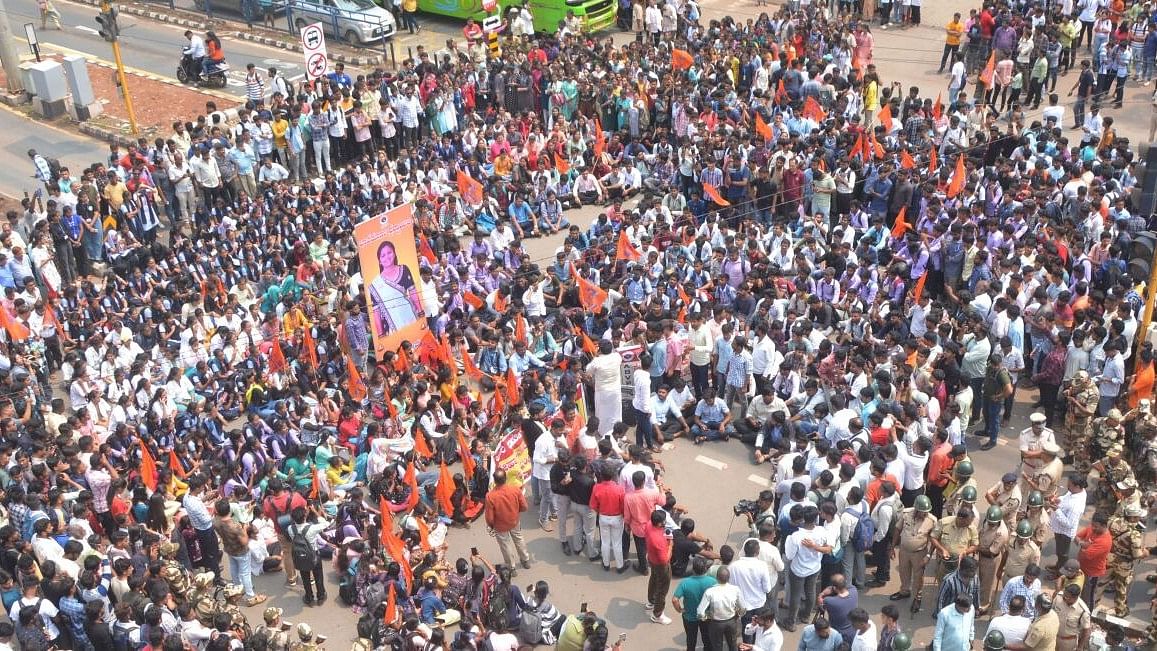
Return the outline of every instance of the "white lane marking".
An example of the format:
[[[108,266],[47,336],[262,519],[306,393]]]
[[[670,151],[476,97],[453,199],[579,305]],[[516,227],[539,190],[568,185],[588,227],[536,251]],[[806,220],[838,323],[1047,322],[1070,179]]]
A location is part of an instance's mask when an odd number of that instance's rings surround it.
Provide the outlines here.
[[[765,488],[770,486],[770,480],[765,477],[753,474],[752,474],[747,477],[747,480],[761,486],[765,487]]]
[[[304,78],[305,74],[303,73],[289,78],[288,81],[293,82],[295,82]]]
[[[246,83],[239,81],[232,79],[228,79],[227,84],[232,87],[244,87]]]
[[[721,461],[701,455],[695,456],[695,461],[702,463],[717,470],[727,470],[727,464]]]
[[[90,33],[95,35],[99,34],[99,30],[87,26],[81,25],[77,25],[74,27],[78,30]]]

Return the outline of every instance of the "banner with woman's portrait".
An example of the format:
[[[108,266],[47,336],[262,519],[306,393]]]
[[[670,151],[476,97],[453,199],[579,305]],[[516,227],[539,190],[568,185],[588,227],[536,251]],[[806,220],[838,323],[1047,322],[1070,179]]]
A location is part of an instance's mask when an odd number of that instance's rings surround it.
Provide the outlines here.
[[[403,205],[355,225],[354,231],[366,297],[370,336],[377,360],[387,351],[397,351],[403,341],[419,342],[428,326],[420,301],[421,282],[413,226],[413,205]]]

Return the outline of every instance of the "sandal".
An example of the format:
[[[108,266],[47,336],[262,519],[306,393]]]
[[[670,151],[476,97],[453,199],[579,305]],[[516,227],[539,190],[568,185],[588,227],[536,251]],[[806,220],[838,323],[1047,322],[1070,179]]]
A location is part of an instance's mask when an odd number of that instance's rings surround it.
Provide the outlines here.
[[[268,596],[263,594],[258,594],[253,597],[247,600],[247,606],[252,607],[267,601]]]

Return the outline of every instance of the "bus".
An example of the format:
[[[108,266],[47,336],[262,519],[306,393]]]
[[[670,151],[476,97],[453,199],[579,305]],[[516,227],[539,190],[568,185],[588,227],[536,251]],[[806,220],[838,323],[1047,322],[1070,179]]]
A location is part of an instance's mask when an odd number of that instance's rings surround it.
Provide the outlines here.
[[[610,27],[615,24],[618,0],[530,0],[530,9],[534,19],[535,32],[551,34],[557,33],[559,22],[566,18],[568,10],[573,12],[582,22],[584,32],[593,33]],[[483,0],[418,0],[418,9],[424,12],[463,19],[472,18],[481,25],[490,14],[483,7]],[[521,6],[521,0],[498,0],[499,15],[505,18],[511,6]],[[492,17],[487,26],[496,24]]]

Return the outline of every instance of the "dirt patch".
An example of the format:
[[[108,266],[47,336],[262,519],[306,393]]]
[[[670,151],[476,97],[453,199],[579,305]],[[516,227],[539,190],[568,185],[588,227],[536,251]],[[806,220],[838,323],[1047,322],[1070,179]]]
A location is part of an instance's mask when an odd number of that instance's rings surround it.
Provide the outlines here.
[[[206,102],[214,101],[220,111],[240,103],[237,99],[206,92],[148,76],[126,72],[126,77],[141,135],[150,139],[170,133],[172,122],[178,118],[188,120],[205,113]],[[129,135],[128,114],[114,66],[88,61],[88,71],[94,95],[102,105],[102,114],[93,119],[94,123]],[[45,58],[61,60],[63,55],[56,53],[48,53]],[[6,84],[6,77],[0,68],[0,87]]]

